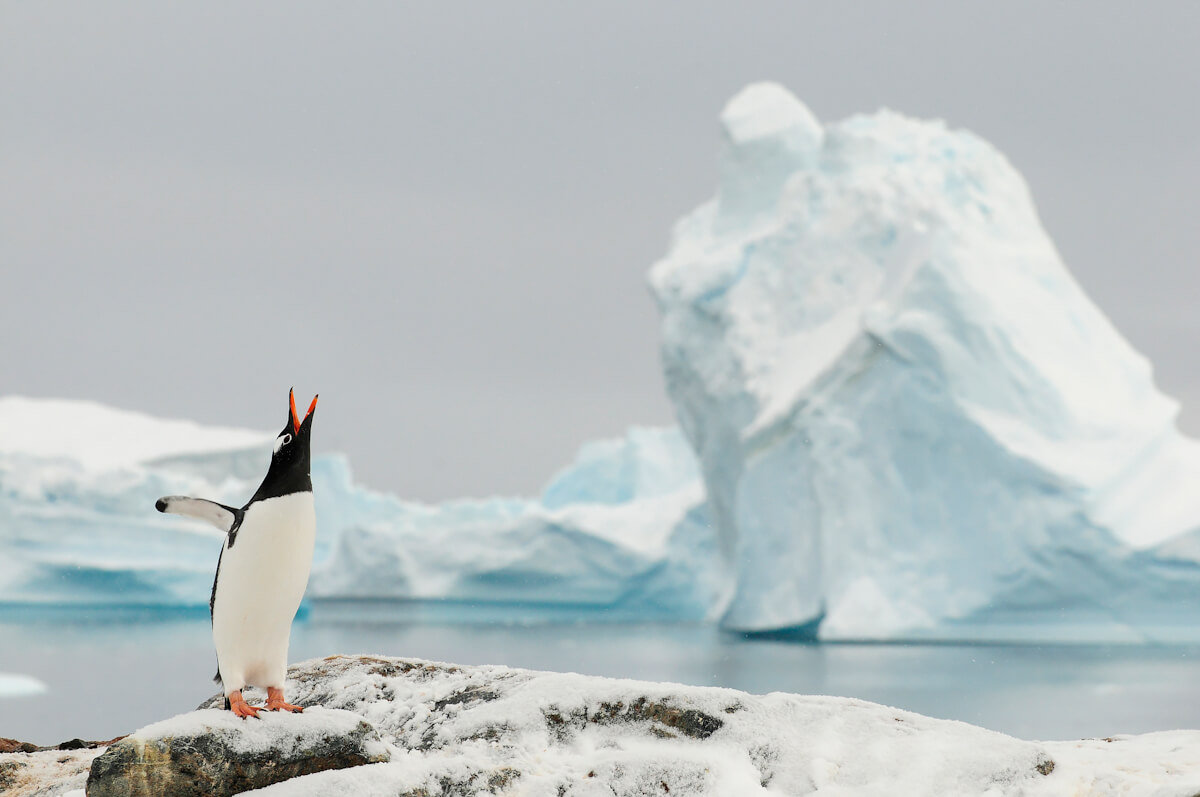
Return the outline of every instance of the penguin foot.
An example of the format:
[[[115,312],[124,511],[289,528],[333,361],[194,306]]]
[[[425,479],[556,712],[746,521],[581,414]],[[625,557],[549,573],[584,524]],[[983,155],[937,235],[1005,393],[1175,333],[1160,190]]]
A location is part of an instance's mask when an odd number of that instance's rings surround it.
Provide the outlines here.
[[[244,718],[249,717],[258,718],[258,713],[264,708],[252,706],[246,702],[239,689],[227,697],[230,706],[230,710],[237,716]]]
[[[287,703],[284,699],[284,693],[282,688],[272,687],[268,687],[268,695],[265,707],[268,711],[278,710],[298,713],[303,712],[303,707]]]

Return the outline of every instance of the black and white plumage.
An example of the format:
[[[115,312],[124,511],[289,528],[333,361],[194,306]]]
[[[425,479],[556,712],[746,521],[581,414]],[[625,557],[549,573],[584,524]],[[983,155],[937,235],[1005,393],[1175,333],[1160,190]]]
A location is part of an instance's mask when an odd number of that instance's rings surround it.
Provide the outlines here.
[[[247,685],[268,688],[268,708],[299,709],[282,701],[291,624],[307,586],[315,540],[315,516],[310,469],[310,436],[316,397],[302,421],[296,411],[293,394],[289,393],[289,422],[276,440],[269,470],[255,494],[239,509],[203,499],[171,495],[156,501],[157,510],[207,521],[226,533],[209,604],[218,663],[217,679],[223,684],[227,706],[242,716],[255,716],[258,709],[247,705],[239,692]]]

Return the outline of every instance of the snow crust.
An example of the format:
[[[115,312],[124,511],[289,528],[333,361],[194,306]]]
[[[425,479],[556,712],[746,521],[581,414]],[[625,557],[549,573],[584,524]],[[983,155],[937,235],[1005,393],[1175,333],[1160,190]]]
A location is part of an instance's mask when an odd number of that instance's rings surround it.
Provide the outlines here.
[[[361,797],[407,793],[562,795],[737,795],[806,793],[928,795],[1191,794],[1200,784],[1200,731],[1182,731],[1069,742],[1027,742],[959,722],[936,719],[854,699],[786,694],[751,695],[733,690],[511,669],[497,666],[467,667],[428,661],[339,655],[293,666],[287,692],[301,700],[352,711],[368,720],[392,748],[392,762],[304,776],[253,792],[274,797],[316,795]]]
[[[303,713],[263,712],[251,723],[227,710],[211,709],[191,712],[145,726],[128,737],[133,745],[147,745],[175,738],[190,738],[215,735],[220,736],[231,751],[250,756],[273,753],[289,759],[329,737],[351,737],[359,727],[363,718],[354,712],[318,707],[307,708]],[[370,752],[385,753],[384,747]]]
[[[649,281],[662,315],[662,353],[666,383],[682,428],[700,457],[710,508],[731,582],[722,622],[731,629],[758,631],[819,624],[821,638],[1163,638],[1197,581],[1194,551],[1170,542],[1200,526],[1200,445],[1175,430],[1176,403],[1156,390],[1149,363],[1128,344],[1073,280],[1039,222],[1026,183],[998,151],[968,132],[883,111],[821,127],[797,99],[775,84],[757,84],[733,98],[722,117],[724,143],[717,196],[677,223],[669,254],[652,268]]]

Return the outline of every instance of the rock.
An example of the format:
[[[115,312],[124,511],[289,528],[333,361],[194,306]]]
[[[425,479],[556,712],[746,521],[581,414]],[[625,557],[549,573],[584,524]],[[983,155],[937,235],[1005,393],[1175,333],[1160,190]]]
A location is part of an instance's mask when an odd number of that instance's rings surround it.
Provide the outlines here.
[[[8,789],[14,784],[21,770],[27,766],[24,762],[9,760],[0,760],[0,793],[7,793]]]
[[[258,719],[243,719],[220,709],[199,710],[148,726],[113,745],[93,762],[86,789],[87,797],[127,797],[167,795],[174,797],[216,797],[249,791],[303,775],[387,761],[391,755],[372,725],[360,716],[346,711],[313,707],[301,714],[265,713]]]
[[[118,743],[94,761],[87,795],[220,795],[252,790],[256,797],[351,795],[358,797],[510,797],[521,794],[555,797],[721,797],[745,794],[987,794],[996,797],[1058,797],[1063,794],[1200,794],[1200,730],[1061,742],[1027,742],[960,722],[940,720],[856,699],[776,693],[757,696],[729,689],[371,656],[332,656],[291,666],[286,688],[289,699],[311,708],[301,715],[267,714],[263,720],[242,720],[212,706],[148,727]],[[83,768],[100,750],[76,750],[0,756],[3,797],[59,797],[83,785]]]
[[[4,797],[59,797],[70,790],[83,790],[92,760],[103,751],[98,748],[86,748],[66,751],[53,748],[47,748],[33,753],[19,752],[0,754],[0,794]]]
[[[808,793],[816,784],[845,787],[847,793],[883,793],[895,780],[912,779],[917,786],[900,794],[982,794],[984,782],[999,795],[1017,795],[1042,779],[1050,756],[1043,747],[963,724],[936,720],[860,701],[780,694],[757,696],[726,689],[643,682],[485,666],[469,666],[374,656],[332,656],[291,666],[286,691],[297,702],[353,711],[370,720],[385,741],[406,752],[396,762],[303,776],[263,789],[262,797],[309,797],[316,794],[387,795],[391,797],[434,797],[527,794],[636,797],[649,794],[702,796],[758,793],[765,785],[778,794]]]
[[[21,742],[17,740],[8,738],[0,738],[0,754],[7,753],[29,753],[54,750],[69,751],[73,750],[94,749],[108,746],[126,737],[120,736],[113,739],[102,741],[90,741],[77,738],[65,741],[57,745],[45,746],[38,746],[29,742]]]

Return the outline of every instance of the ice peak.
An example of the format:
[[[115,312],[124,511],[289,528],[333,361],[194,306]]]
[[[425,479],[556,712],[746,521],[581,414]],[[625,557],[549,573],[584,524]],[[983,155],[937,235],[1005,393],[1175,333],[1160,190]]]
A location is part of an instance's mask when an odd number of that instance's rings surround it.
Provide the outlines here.
[[[728,229],[750,224],[774,208],[782,187],[792,173],[816,162],[823,142],[824,131],[817,119],[803,103],[777,83],[763,82],[749,85],[728,102],[721,114],[724,144],[721,162],[721,182],[718,202],[719,212],[718,227]]]
[[[809,109],[797,98],[780,84],[772,82],[758,82],[745,87],[727,103],[721,114],[721,123],[726,135],[731,142],[744,143],[754,140],[772,137],[788,137],[807,138],[819,144],[821,133],[821,125]]]

